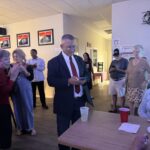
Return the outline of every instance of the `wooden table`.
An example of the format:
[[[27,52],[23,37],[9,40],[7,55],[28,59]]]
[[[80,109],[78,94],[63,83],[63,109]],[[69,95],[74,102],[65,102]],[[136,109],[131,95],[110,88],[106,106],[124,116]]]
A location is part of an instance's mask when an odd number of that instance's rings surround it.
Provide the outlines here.
[[[150,123],[139,117],[130,116],[129,118],[129,122],[131,123],[140,124],[141,126],[137,134],[130,134],[132,133],[127,133],[122,131],[118,131],[119,126],[121,125],[120,121],[119,114],[114,114],[105,112],[95,111],[91,111],[89,117],[88,122],[81,122],[80,118],[75,124],[74,124],[63,134],[58,138],[58,142],[61,144],[76,148],[78,148],[84,150],[129,150],[131,145],[134,140],[135,136],[138,134],[142,134],[146,133],[146,130],[149,125],[150,127]]]

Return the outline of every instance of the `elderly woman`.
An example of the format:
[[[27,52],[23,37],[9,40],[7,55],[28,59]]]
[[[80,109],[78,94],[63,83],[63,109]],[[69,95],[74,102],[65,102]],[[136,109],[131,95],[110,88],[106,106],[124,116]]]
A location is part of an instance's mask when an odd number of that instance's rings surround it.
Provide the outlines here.
[[[15,114],[17,125],[18,130],[17,133],[19,135],[28,133],[35,136],[36,132],[34,129],[33,110],[33,99],[32,92],[31,81],[33,78],[33,71],[30,65],[29,67],[26,63],[25,53],[20,49],[17,49],[13,51],[13,58],[14,62],[13,66],[19,65],[20,67],[20,72],[17,78],[12,96],[12,98],[14,106]]]
[[[146,87],[146,83],[145,74],[146,72],[150,73],[150,67],[147,61],[141,57],[141,53],[143,52],[143,47],[140,45],[135,45],[134,48],[133,53],[134,57],[133,59],[129,61],[129,63],[127,71],[127,91],[126,98],[128,102],[129,100],[130,113],[133,115],[135,115],[139,105],[141,103],[145,87]]]
[[[14,82],[16,79],[18,75],[19,71],[18,66],[11,68],[10,72],[10,76],[8,76],[8,70],[10,66],[10,55],[8,51],[0,49],[0,149],[5,149],[10,148],[11,144],[12,129],[11,118],[11,109],[9,103],[9,95],[12,89]]]

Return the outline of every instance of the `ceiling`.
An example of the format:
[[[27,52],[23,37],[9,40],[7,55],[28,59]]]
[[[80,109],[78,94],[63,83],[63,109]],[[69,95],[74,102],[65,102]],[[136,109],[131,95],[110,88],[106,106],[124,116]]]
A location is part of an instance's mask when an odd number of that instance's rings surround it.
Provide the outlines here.
[[[107,33],[103,31],[106,30],[110,30],[111,28],[111,5],[118,2],[125,1],[126,0],[1,0],[0,5],[0,25],[4,25],[12,23],[31,19],[41,17],[48,16],[60,13],[63,13],[75,16],[76,17],[86,26],[94,30],[99,33],[103,36],[107,38],[108,38],[112,35]]]

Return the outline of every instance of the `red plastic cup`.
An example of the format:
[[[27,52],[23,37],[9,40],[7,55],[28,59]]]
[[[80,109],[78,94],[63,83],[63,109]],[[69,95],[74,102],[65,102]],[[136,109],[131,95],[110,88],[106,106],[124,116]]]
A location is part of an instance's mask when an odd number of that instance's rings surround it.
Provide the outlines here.
[[[129,109],[127,108],[119,108],[120,114],[120,116],[121,122],[128,122]]]

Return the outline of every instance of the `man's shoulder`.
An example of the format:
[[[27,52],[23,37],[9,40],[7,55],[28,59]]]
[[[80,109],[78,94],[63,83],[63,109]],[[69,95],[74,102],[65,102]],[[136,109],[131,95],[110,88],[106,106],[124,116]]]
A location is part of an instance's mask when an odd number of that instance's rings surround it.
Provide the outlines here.
[[[44,62],[44,59],[43,59],[39,57],[38,56],[37,61],[41,61]]]
[[[57,62],[60,58],[61,56],[61,54],[58,55],[50,59],[48,62],[49,63]]]
[[[79,60],[83,61],[82,57],[78,56],[79,55],[74,55],[74,58]]]

